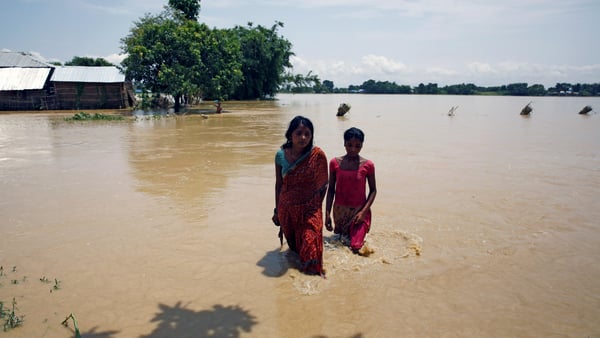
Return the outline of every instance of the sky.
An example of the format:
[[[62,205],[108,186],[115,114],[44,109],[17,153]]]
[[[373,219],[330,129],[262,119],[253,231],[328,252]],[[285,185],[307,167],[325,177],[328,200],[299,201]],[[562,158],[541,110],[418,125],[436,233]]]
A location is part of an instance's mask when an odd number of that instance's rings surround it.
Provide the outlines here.
[[[252,23],[270,28],[278,20],[285,25],[279,31],[280,36],[291,42],[293,73],[307,75],[310,71],[322,80],[332,80],[337,88],[358,85],[368,80],[395,82],[399,85],[437,84],[441,86],[466,83],[482,86],[494,86],[516,83],[541,84],[548,88],[558,83],[600,83],[600,1],[592,0],[361,0],[202,0],[199,20],[212,28],[231,28]],[[4,0],[0,8],[0,50],[30,52],[48,61],[68,62],[75,56],[101,58],[117,64],[122,60],[121,39],[128,35],[135,22],[148,13],[158,15],[169,0]]]

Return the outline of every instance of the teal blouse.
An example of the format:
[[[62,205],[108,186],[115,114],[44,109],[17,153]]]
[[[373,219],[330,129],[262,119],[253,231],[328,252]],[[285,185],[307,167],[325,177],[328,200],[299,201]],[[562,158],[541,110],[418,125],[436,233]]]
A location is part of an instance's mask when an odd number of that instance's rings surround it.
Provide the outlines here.
[[[293,169],[297,164],[307,157],[310,153],[310,151],[308,151],[301,156],[293,163],[289,163],[286,158],[285,155],[284,149],[279,149],[276,153],[275,158],[275,162],[276,164],[281,166],[282,170],[282,176],[285,176],[289,170]]]

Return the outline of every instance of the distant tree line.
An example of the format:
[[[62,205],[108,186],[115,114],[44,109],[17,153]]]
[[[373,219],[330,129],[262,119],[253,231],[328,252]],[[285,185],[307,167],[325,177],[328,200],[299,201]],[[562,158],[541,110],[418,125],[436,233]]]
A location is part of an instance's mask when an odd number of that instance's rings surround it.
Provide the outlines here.
[[[438,95],[497,95],[522,96],[600,96],[600,83],[584,84],[557,83],[554,87],[546,88],[542,84],[514,83],[500,86],[484,87],[473,84],[459,84],[440,87],[436,83],[420,84],[414,87],[407,85],[399,85],[394,82],[369,80],[364,82],[360,85],[351,85],[346,88],[336,88],[332,81],[326,80],[321,83],[318,77],[310,73],[306,76],[298,75],[291,81],[282,87],[282,91],[294,93],[354,93],[377,94],[415,94]]]

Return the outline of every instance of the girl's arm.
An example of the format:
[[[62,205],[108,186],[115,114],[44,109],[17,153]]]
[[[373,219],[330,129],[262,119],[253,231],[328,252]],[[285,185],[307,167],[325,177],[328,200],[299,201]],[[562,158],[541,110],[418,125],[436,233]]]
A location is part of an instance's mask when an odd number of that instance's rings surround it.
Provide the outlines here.
[[[369,193],[367,197],[366,201],[362,208],[358,211],[354,218],[354,223],[358,223],[363,221],[365,213],[370,209],[375,199],[377,193],[375,173],[373,170],[373,174],[367,175],[367,180],[369,188]]]

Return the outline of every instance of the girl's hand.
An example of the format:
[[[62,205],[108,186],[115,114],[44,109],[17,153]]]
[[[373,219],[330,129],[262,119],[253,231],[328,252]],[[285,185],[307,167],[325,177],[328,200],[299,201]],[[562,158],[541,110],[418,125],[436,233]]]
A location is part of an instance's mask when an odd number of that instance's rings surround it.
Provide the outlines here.
[[[280,226],[279,219],[278,220],[278,215],[275,213],[272,217],[272,221],[276,226]]]
[[[334,231],[333,230],[331,217],[330,215],[326,215],[325,224],[326,229],[330,232]]]
[[[363,211],[359,211],[359,212],[355,214],[355,215],[352,219],[353,224],[359,224],[363,222],[365,216]]]

